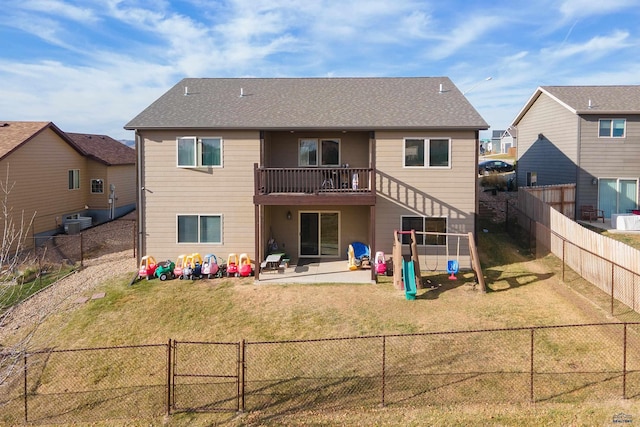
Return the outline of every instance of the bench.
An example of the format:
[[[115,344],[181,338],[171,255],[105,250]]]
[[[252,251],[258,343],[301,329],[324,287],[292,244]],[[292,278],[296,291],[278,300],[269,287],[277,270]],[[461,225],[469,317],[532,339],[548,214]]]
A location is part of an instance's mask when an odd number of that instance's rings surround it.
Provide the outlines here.
[[[587,220],[591,222],[595,220],[601,219],[604,224],[604,211],[599,209],[594,208],[592,205],[581,205],[581,220]]]

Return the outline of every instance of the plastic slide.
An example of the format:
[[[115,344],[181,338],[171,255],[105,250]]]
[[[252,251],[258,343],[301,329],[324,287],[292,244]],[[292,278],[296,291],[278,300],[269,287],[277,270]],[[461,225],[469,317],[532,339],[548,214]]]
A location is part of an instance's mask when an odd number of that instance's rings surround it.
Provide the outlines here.
[[[403,260],[402,271],[405,291],[405,295],[407,300],[415,300],[417,291],[415,277],[414,262],[413,260],[409,261]]]

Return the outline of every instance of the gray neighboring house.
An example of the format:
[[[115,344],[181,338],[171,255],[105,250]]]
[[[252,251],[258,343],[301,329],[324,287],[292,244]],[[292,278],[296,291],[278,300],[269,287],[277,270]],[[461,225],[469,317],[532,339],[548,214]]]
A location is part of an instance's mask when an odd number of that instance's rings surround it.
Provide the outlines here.
[[[517,130],[518,139],[517,150],[517,186],[563,184],[576,183],[576,216],[580,211],[580,206],[590,205],[602,210],[607,218],[616,213],[625,213],[638,208],[638,190],[640,174],[640,85],[627,86],[547,86],[539,87],[516,117],[512,124]]]
[[[420,78],[190,78],[180,81],[124,127],[135,131],[138,162],[139,254],[165,259],[189,252],[212,253],[224,259],[230,253],[248,253],[252,260],[263,260],[273,238],[294,262],[304,258],[346,260],[349,243],[356,241],[370,245],[372,255],[379,250],[391,255],[394,230],[474,232],[478,199],[476,180],[477,175],[479,131],[489,126],[447,77]],[[426,239],[420,241],[420,253],[445,255],[444,241]]]

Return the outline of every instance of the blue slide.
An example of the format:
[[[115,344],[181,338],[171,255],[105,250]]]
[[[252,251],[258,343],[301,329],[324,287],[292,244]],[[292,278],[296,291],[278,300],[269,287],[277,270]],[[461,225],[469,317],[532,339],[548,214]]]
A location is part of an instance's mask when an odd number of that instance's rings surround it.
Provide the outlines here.
[[[403,259],[402,270],[403,279],[405,291],[405,295],[407,300],[415,300],[417,291],[415,277],[415,269],[413,260],[407,261]]]

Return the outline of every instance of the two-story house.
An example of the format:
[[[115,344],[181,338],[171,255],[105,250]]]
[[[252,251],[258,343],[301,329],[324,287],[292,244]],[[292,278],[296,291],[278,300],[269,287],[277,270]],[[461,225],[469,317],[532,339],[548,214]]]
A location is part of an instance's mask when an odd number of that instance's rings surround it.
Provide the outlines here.
[[[538,88],[513,121],[518,133],[517,156],[517,186],[576,183],[576,207],[587,205],[603,210],[605,218],[617,213],[625,213],[638,207],[638,182],[640,175],[640,86],[546,86]]]
[[[1,121],[0,126],[0,179],[7,190],[6,203],[15,224],[20,224],[22,214],[27,222],[33,217],[33,224],[29,236],[47,236],[63,231],[66,221],[80,222],[87,226],[120,216],[135,209],[136,198],[135,185],[135,150],[106,136],[94,135],[67,134],[50,122]],[[111,185],[117,188],[116,204],[109,202]]]
[[[125,129],[135,130],[138,159],[140,254],[153,254],[157,259],[174,258],[179,254],[192,252],[225,254],[246,252],[254,259],[263,260],[271,238],[293,258],[346,259],[348,244],[357,240],[370,246],[372,253],[379,250],[391,253],[394,230],[408,230],[468,233],[474,231],[477,205],[476,177],[477,173],[479,131],[489,126],[447,77],[424,78],[191,78],[182,80],[127,124]],[[422,235],[418,244],[425,255],[445,252],[446,240]]]

